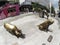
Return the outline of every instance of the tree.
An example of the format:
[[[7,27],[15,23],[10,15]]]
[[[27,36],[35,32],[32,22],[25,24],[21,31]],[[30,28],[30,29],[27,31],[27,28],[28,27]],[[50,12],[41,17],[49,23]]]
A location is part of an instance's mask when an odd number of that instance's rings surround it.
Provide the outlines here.
[[[43,9],[47,11],[48,13],[49,11],[49,9],[47,7],[40,4],[36,2],[32,2],[31,5],[32,3],[32,8],[35,8],[35,12],[36,11],[40,9],[43,10]]]
[[[32,2],[32,9],[33,7],[35,11],[39,11],[41,9],[40,5],[36,2]]]
[[[47,7],[40,4],[36,2],[32,2],[32,6],[33,10],[39,13],[39,17],[40,16],[40,12],[42,12],[42,16],[44,17],[44,14],[47,14],[48,14],[49,10]],[[47,12],[47,13],[43,11],[44,10],[48,11]],[[46,15],[47,17],[48,19],[48,16]],[[43,13],[43,12],[44,12],[45,13]]]

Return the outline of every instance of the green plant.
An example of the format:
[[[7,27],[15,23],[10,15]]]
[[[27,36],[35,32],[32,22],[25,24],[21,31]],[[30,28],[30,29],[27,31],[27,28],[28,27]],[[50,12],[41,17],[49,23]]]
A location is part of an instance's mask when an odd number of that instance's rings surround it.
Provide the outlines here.
[[[36,2],[32,2],[31,5],[32,3],[32,9],[33,7],[35,11],[39,11],[44,9],[45,10],[48,12],[49,12],[49,9],[47,7],[40,4]]]

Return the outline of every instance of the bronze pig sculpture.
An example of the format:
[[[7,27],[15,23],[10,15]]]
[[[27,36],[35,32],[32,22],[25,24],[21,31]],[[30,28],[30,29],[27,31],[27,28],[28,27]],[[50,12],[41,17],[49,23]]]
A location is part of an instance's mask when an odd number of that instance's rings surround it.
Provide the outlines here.
[[[55,22],[50,19],[48,19],[48,20],[39,25],[38,24],[38,28],[42,31],[46,31],[46,32],[50,30],[48,29],[50,25],[54,23]]]
[[[13,35],[15,35],[17,38],[22,37],[20,38],[25,38],[24,34],[21,33],[23,32],[16,27],[16,26],[11,24],[5,23],[4,26],[7,31]]]

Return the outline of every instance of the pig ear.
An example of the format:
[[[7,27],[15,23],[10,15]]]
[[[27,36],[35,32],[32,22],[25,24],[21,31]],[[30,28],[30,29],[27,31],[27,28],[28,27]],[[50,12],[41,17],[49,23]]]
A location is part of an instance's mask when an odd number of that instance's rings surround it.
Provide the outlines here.
[[[53,23],[55,22],[53,21],[52,21]]]
[[[36,26],[39,27],[39,25]]]

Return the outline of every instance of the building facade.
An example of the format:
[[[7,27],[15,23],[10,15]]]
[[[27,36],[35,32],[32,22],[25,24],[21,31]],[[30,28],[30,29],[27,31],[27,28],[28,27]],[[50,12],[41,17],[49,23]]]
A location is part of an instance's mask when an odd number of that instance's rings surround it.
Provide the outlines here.
[[[15,2],[19,2],[19,0],[0,0],[1,1],[10,1]]]
[[[27,7],[28,8],[30,12],[31,10],[32,12],[33,8],[31,4],[31,2],[38,2],[36,3],[40,4],[40,9],[42,6],[47,8],[48,9],[49,9],[49,5],[50,1],[48,0],[25,0],[21,5],[20,3],[21,8],[19,9],[24,11]]]
[[[19,0],[8,0],[8,1],[19,2]]]
[[[31,2],[38,2],[40,4],[45,6],[49,8],[49,5],[50,1],[48,0],[24,0],[26,1],[22,4],[31,4]]]

